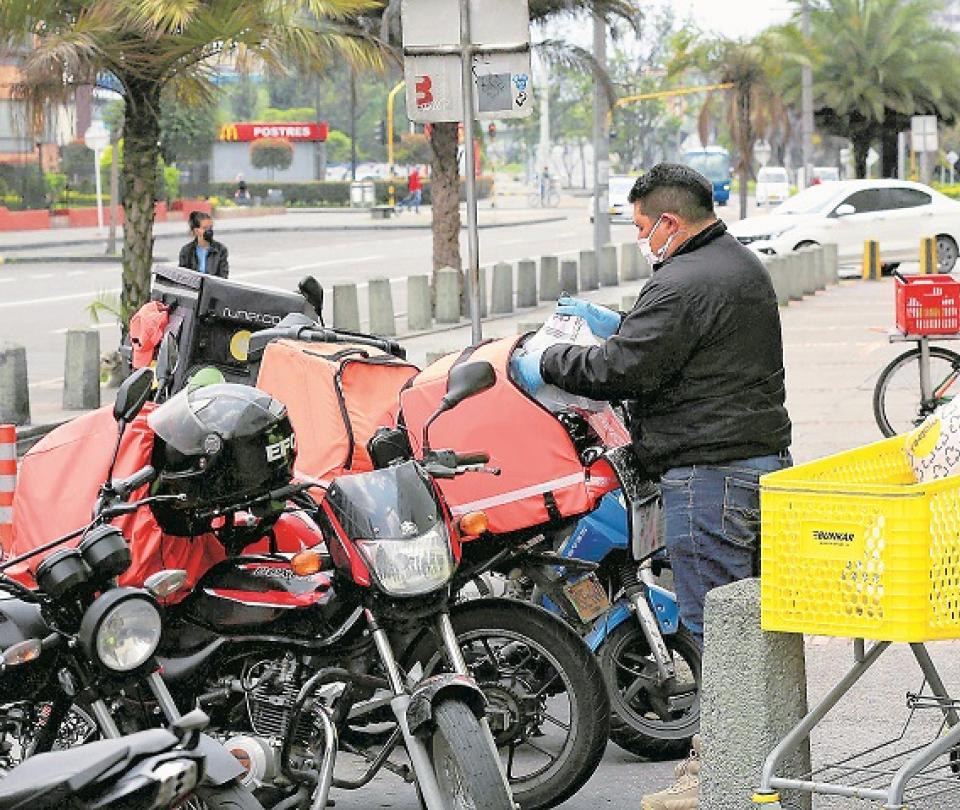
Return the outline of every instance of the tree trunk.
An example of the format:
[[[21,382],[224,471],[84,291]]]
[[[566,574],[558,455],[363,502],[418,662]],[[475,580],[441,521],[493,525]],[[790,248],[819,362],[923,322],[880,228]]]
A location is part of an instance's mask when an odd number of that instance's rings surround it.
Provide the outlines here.
[[[459,203],[459,174],[456,123],[435,123],[432,128],[431,146],[432,150],[431,197],[432,211],[433,257],[433,271],[446,267],[462,269],[459,238],[461,222]]]
[[[890,115],[881,127],[881,178],[896,178],[898,173],[898,128],[896,118]]]
[[[125,215],[121,301],[121,308],[124,334],[131,316],[149,299],[150,291],[158,157],[160,127],[159,120],[160,82],[128,79],[126,83],[127,93],[124,112],[123,205]]]
[[[867,156],[870,148],[871,140],[868,135],[855,133],[851,139],[854,151],[854,162],[855,172],[857,179],[864,179],[867,175]]]
[[[740,146],[740,168],[739,197],[740,219],[746,218],[747,214],[748,194],[748,184],[750,173],[751,150],[753,141],[750,120],[750,100],[751,88],[749,84],[744,84],[737,87],[738,123]]]

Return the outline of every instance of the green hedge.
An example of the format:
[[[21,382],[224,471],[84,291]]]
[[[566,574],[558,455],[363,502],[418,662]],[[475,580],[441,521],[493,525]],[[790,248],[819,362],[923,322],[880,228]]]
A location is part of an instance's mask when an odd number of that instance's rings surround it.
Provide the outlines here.
[[[948,184],[933,183],[932,185],[934,189],[953,199],[960,199],[960,183]]]
[[[350,181],[308,181],[295,183],[287,182],[262,182],[248,183],[248,189],[251,197],[259,196],[266,202],[268,189],[280,189],[283,193],[285,204],[289,207],[345,207],[350,205]],[[209,194],[232,201],[236,189],[236,183],[210,183]],[[390,182],[385,180],[374,180],[377,204],[387,204]],[[477,179],[478,197],[485,198],[490,197],[493,187],[493,177],[482,176]],[[407,193],[406,179],[403,178],[394,183],[396,201],[404,198]],[[427,205],[430,201],[430,180],[423,180],[423,202]],[[465,182],[461,180],[460,199],[465,200]]]

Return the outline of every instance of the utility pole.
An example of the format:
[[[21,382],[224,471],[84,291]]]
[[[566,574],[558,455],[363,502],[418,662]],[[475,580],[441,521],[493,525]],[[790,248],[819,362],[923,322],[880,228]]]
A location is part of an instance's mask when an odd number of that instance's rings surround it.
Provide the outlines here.
[[[610,231],[608,197],[609,181],[609,150],[607,124],[608,105],[603,84],[599,76],[594,76],[594,118],[593,135],[594,157],[594,249],[598,258],[602,247],[610,241]],[[606,70],[606,48],[607,26],[604,17],[600,14],[595,14],[593,52],[599,70]]]
[[[812,140],[814,124],[813,115],[812,67],[808,64],[803,64],[801,77],[802,83],[802,152],[804,171],[804,187],[810,186],[813,176],[813,157]],[[802,0],[801,12],[802,16],[802,33],[805,41],[810,42],[811,28],[809,0]]]
[[[351,66],[350,71],[350,127],[351,149],[351,179],[356,180],[357,159],[356,136],[357,106],[356,77],[355,71]]]
[[[544,166],[548,166],[550,161],[550,112],[549,89],[549,77],[547,67],[540,65],[541,79],[538,84],[538,95],[540,119],[539,124],[539,140],[537,154],[537,163],[536,170],[538,174]]]
[[[117,124],[111,132],[112,158],[110,170],[110,219],[105,254],[111,256],[116,255],[117,222],[118,218],[117,208],[119,199],[119,145],[121,124]]]

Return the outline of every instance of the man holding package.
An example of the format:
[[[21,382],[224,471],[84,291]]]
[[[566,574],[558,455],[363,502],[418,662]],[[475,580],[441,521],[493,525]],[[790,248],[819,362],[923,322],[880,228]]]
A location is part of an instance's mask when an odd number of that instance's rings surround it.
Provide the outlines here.
[[[630,312],[623,315],[580,299],[560,298],[557,312],[581,316],[604,344],[594,347],[559,344],[537,353],[516,356],[513,372],[524,388],[532,393],[547,382],[580,396],[627,402],[633,446],[644,469],[661,482],[668,548],[682,620],[702,646],[704,597],[709,590],[755,574],[759,547],[759,476],[790,465],[791,424],[786,410],[781,330],[776,297],[769,277],[756,255],[731,236],[714,214],[711,183],[692,169],[678,164],[660,164],[638,179],[630,193],[641,250],[655,271]],[[697,808],[696,770],[688,766],[680,783],[668,792],[643,798],[644,810]]]

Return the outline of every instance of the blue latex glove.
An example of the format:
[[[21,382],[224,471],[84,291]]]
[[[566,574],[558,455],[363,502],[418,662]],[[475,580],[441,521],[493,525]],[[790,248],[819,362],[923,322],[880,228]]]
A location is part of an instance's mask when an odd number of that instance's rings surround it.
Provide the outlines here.
[[[583,299],[564,296],[557,301],[556,314],[582,317],[596,336],[602,339],[607,339],[618,330],[621,322],[620,314],[605,307],[597,305]]]
[[[532,396],[545,384],[540,371],[540,364],[542,353],[534,352],[522,354],[518,353],[511,358],[511,372],[514,379],[526,392]]]

